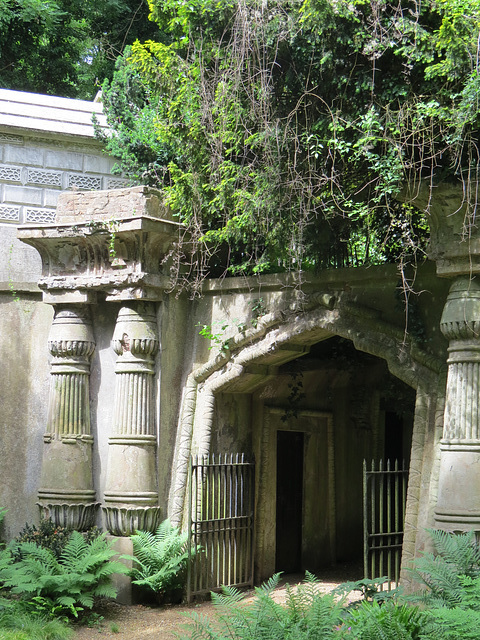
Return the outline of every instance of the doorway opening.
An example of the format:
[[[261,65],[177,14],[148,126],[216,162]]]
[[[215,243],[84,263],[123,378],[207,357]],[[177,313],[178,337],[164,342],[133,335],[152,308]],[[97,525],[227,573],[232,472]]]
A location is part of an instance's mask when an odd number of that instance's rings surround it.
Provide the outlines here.
[[[303,522],[303,480],[304,458],[304,433],[296,431],[277,431],[277,439],[276,524],[276,547],[275,570],[287,573],[294,573],[301,570]]]

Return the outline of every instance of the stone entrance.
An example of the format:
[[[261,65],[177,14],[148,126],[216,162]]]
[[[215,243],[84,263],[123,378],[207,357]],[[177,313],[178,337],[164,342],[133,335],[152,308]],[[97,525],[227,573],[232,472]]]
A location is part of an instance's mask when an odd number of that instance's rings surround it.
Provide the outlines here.
[[[291,482],[298,485],[288,502],[302,501],[291,533],[301,540],[294,564],[306,568],[350,559],[361,552],[361,479],[362,458],[410,457],[404,550],[404,565],[428,544],[424,530],[436,523],[455,529],[476,526],[480,509],[470,493],[457,491],[458,485],[476,486],[478,447],[476,428],[478,290],[454,254],[437,259],[442,277],[456,277],[447,301],[449,282],[439,278],[428,263],[414,275],[418,298],[403,299],[395,266],[327,271],[309,278],[289,274],[207,281],[200,301],[191,301],[169,289],[168,267],[172,244],[184,233],[161,201],[161,194],[143,188],[62,196],[54,225],[20,229],[21,238],[36,248],[42,257],[43,274],[39,284],[44,300],[55,312],[49,339],[43,323],[35,340],[47,345],[51,357],[48,371],[46,346],[41,376],[52,383],[48,409],[40,392],[34,391],[35,403],[42,409],[44,432],[33,439],[43,448],[42,470],[24,491],[32,514],[34,500],[59,523],[72,523],[80,529],[94,521],[125,537],[137,527],[152,528],[167,515],[177,524],[184,523],[187,472],[191,454],[251,452],[257,457],[257,520],[256,579],[263,579],[283,563],[277,520],[289,521],[277,495],[286,491],[278,479],[283,451],[295,450],[296,468]],[[11,450],[19,445],[9,437]]]

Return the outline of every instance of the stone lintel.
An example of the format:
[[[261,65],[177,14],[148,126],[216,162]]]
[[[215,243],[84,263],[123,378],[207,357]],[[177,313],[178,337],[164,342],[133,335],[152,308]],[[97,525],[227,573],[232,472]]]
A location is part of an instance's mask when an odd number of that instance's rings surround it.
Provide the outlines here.
[[[53,305],[62,304],[96,304],[97,300],[97,293],[93,291],[74,289],[52,289],[43,291],[43,302]]]

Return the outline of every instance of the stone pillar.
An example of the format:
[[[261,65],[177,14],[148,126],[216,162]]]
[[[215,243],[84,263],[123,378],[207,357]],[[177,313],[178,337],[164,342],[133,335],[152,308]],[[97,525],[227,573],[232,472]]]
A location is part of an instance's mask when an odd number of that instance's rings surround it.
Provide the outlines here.
[[[159,346],[154,305],[150,303],[138,302],[123,306],[119,312],[112,342],[112,346],[118,357],[116,365],[116,384],[114,404],[114,422],[109,444],[108,462],[104,511],[108,530],[116,536],[129,536],[138,529],[154,531],[158,525],[160,518],[158,499],[156,463],[156,441],[155,412],[153,399],[154,359]]]
[[[435,521],[438,528],[451,531],[480,530],[480,319],[480,283],[476,278],[464,276],[455,280],[451,287],[441,320],[441,330],[449,342],[448,369],[443,437],[440,445],[441,453],[438,500],[435,512]]]
[[[89,387],[90,361],[95,345],[88,307],[79,305],[57,305],[48,343],[52,356],[47,428],[44,437],[41,485],[39,492],[39,505],[42,515],[51,518],[58,525],[80,530],[94,526],[97,506],[93,487],[92,464],[92,449],[93,439],[90,426]]]

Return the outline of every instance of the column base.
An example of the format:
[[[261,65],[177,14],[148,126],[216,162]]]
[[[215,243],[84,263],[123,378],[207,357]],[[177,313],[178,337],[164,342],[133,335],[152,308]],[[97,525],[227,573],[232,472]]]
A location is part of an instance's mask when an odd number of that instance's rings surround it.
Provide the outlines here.
[[[92,503],[88,504],[76,503],[58,503],[38,502],[37,505],[39,506],[41,517],[47,519],[51,519],[56,525],[70,529],[80,531],[84,531],[96,525],[97,510],[101,503]]]
[[[106,527],[109,532],[116,536],[129,536],[135,534],[137,530],[148,531],[154,532],[158,527],[161,521],[161,508],[157,506],[144,507],[130,506],[112,506],[106,505],[102,507],[106,522]]]

